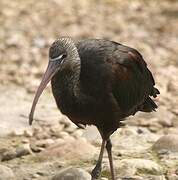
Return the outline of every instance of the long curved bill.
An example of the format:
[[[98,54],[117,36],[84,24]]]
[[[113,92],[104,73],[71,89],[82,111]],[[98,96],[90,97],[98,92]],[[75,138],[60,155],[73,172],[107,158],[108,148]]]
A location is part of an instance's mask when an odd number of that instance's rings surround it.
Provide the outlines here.
[[[55,62],[57,61],[49,61],[49,63],[45,73],[44,74],[42,78],[42,80],[36,92],[33,102],[29,116],[29,124],[31,125],[33,121],[33,119],[35,108],[40,96],[47,85],[57,71],[58,67],[57,63]]]

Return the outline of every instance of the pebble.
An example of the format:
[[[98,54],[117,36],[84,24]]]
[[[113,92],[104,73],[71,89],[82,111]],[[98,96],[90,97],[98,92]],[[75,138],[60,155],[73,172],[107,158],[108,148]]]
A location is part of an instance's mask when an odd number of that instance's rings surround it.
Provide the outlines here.
[[[16,152],[14,150],[11,150],[7,151],[2,154],[1,161],[6,161],[16,158]]]
[[[67,120],[69,119],[65,116],[64,116],[60,119],[59,123],[64,125],[64,129],[65,128],[69,127],[72,123],[71,124],[70,120]]]
[[[170,175],[168,177],[169,180],[178,180],[178,175],[174,174]]]
[[[43,128],[40,126],[34,126],[33,129],[34,136],[39,133],[43,132]]]
[[[34,174],[33,173],[32,178],[39,178],[41,176],[38,174]]]
[[[59,137],[61,138],[65,138],[70,136],[69,135],[67,132],[63,131],[59,133]]]
[[[68,127],[64,130],[70,134],[74,132],[76,128],[77,127],[70,126]]]
[[[25,138],[24,139],[23,138],[21,142],[24,144],[28,144],[30,142],[29,139]]]
[[[52,126],[50,129],[50,134],[56,137],[58,137],[58,135],[62,130],[63,132],[64,126],[64,124],[60,124],[56,126]]]
[[[50,138],[50,134],[46,132],[39,132],[41,133],[37,133],[35,136],[35,138],[39,140],[44,139],[49,139]]]
[[[178,152],[178,135],[172,134],[168,134],[170,135],[165,135],[160,138],[153,144],[152,149],[157,152],[160,153],[158,152],[169,151],[174,152]]]
[[[131,159],[124,159],[120,161],[115,161],[115,167],[120,176],[133,176],[139,174],[137,173],[145,174],[149,173],[151,175],[161,175],[163,174],[163,170],[161,166],[160,166],[155,162],[151,160],[135,158]]]
[[[30,144],[29,146],[29,144],[25,144],[17,148],[16,149],[16,157],[19,157],[31,154]]]
[[[30,149],[31,147],[32,152],[37,153],[38,153],[44,150],[44,148],[36,146],[35,144],[30,144]]]
[[[146,179],[151,180],[167,180],[167,177],[166,179],[164,175],[161,176],[157,175],[151,175],[147,174],[145,177],[144,176],[142,180],[146,180],[144,179],[148,180]],[[136,180],[137,180],[137,179],[136,178]]]
[[[173,126],[173,122],[175,118],[175,115],[165,107],[161,106],[158,108],[158,113],[154,114],[157,116],[158,120],[159,123],[164,127],[169,127]]]
[[[32,129],[28,129],[24,130],[24,136],[27,137],[32,137],[33,136],[33,132]]]
[[[56,175],[51,179],[53,180],[91,180],[91,175],[87,172],[80,168],[76,168],[70,167],[62,170]]]
[[[97,152],[98,154],[98,149],[94,146],[87,142],[82,139],[77,139],[77,140],[71,137],[71,138],[66,139],[63,143],[60,142],[59,144],[55,143],[50,146],[44,151],[44,155],[47,156],[53,156],[61,157],[66,160],[69,160],[71,164],[72,161],[81,161],[85,160],[87,161],[93,159],[96,154]]]
[[[0,165],[0,180],[13,180],[15,177],[13,171],[9,168],[3,165]]]
[[[66,141],[64,139],[60,138],[59,138],[55,140],[55,143],[58,144],[62,144]]]
[[[143,180],[145,179],[139,176],[133,176],[131,177],[122,177],[116,179],[118,180]]]
[[[161,128],[162,130],[162,125],[156,122],[154,123],[152,123],[149,128],[150,131],[155,133],[159,131]]]
[[[137,135],[138,133],[136,128],[128,127],[127,128],[123,128],[120,130],[120,134],[123,135],[129,136],[132,135]]]
[[[31,154],[31,152],[30,145],[28,144],[24,144],[20,146],[15,149],[16,150],[11,150],[7,151],[2,154],[1,161],[6,161],[11,160],[18,157],[24,156],[30,154]]]
[[[39,140],[35,142],[35,144],[36,146],[45,148],[49,146],[55,142],[53,139],[41,139],[43,140]]]
[[[13,130],[10,134],[10,136],[13,136],[11,137],[16,136],[22,136],[24,133],[25,132],[21,129],[17,129]]]
[[[82,130],[76,130],[72,133],[72,137],[73,136],[76,138],[80,138],[82,136],[83,132]]]
[[[22,179],[24,180],[31,180],[31,177],[26,177],[24,178]]]

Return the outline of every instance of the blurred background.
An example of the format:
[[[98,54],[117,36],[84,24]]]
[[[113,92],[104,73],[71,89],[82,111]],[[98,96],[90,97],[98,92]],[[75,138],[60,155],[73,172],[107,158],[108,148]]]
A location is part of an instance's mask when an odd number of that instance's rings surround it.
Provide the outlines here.
[[[80,39],[89,38],[102,38],[116,41],[135,48],[142,54],[149,67],[153,73],[157,86],[161,94],[156,100],[159,106],[158,112],[150,115],[141,113],[132,119],[128,121],[128,125],[138,128],[144,128],[158,137],[152,142],[154,142],[162,135],[171,133],[178,134],[178,30],[178,0],[85,0],[37,0],[13,0],[1,0],[0,3],[0,131],[0,135],[10,139],[12,136],[25,136],[29,141],[34,135],[34,131],[38,135],[45,130],[47,137],[39,137],[35,139],[48,139],[52,137],[50,128],[56,127],[55,132],[60,127],[66,127],[71,126],[74,130],[68,130],[68,136],[78,130],[71,125],[65,125],[65,118],[58,112],[49,88],[41,98],[39,104],[36,109],[36,127],[32,129],[28,127],[28,116],[35,91],[45,70],[48,60],[48,49],[52,42],[59,37],[64,36],[69,36]],[[92,137],[86,133],[85,137],[92,140]],[[7,165],[11,164],[8,160]],[[9,142],[9,146],[13,145]]]

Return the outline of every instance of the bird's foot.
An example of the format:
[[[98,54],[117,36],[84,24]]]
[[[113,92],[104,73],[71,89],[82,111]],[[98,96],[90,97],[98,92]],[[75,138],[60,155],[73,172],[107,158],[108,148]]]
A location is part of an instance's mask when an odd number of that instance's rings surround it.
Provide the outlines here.
[[[100,177],[101,171],[101,163],[97,163],[95,167],[92,171],[91,173],[92,179],[90,180],[96,180]]]

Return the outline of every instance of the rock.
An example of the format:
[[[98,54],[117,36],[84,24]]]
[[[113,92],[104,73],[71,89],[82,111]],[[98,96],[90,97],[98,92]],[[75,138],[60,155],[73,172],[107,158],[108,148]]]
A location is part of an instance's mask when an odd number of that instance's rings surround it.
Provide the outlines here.
[[[142,180],[148,179],[149,180],[167,180],[167,177],[166,179],[164,175],[160,176],[154,175],[147,175],[143,177]],[[136,178],[136,180],[137,180],[137,179]]]
[[[68,127],[64,130],[70,134],[74,132],[75,132],[76,128],[75,126],[70,126]]]
[[[157,152],[169,151],[174,152],[178,152],[178,135],[172,134],[167,135],[163,136],[156,141],[152,147],[153,150]]]
[[[30,149],[31,147],[32,152],[37,153],[38,153],[44,150],[44,148],[36,146],[35,144],[30,144]]]
[[[178,136],[178,131],[176,127],[171,127],[167,129],[165,129],[165,133],[168,134],[177,134]]]
[[[71,163],[74,160],[89,160],[91,161],[94,157],[95,153],[99,152],[97,151],[98,149],[85,140],[81,139],[76,139],[78,140],[71,138],[67,138],[69,139],[65,139],[65,141],[61,142],[58,143],[60,144],[55,143],[50,146],[43,151],[42,154],[43,152],[45,156],[49,156],[53,157],[54,156],[61,157],[66,160],[70,160]]]
[[[19,157],[24,156],[30,154],[31,154],[31,150],[29,144],[24,144],[24,145],[17,148],[16,151],[16,157]]]
[[[59,133],[59,137],[64,139],[69,137],[69,134],[67,132],[63,131]]]
[[[24,132],[24,136],[28,137],[32,137],[33,136],[33,132],[32,129],[25,129]]]
[[[1,161],[6,161],[16,158],[16,152],[14,150],[11,150],[7,151],[2,154]]]
[[[72,134],[73,137],[78,138],[82,137],[83,131],[79,129],[77,130],[75,130]]]
[[[50,138],[50,134],[46,132],[42,132],[38,133],[35,135],[36,139],[40,140],[43,139],[49,139]]]
[[[13,159],[17,157],[25,156],[26,155],[31,154],[31,152],[30,145],[28,144],[24,144],[18,147],[14,150],[15,149],[7,151],[2,154],[1,161],[7,161]]]
[[[35,144],[36,146],[45,148],[49,146],[54,143],[54,140],[52,139],[41,139],[43,140],[38,140]]]
[[[57,138],[55,141],[55,143],[59,145],[60,144],[66,143],[65,142],[65,140],[61,138]]]
[[[148,150],[153,142],[155,142],[160,136],[160,135],[153,133],[148,130],[145,129],[147,128],[142,128],[141,131],[142,133],[139,132],[137,127],[127,127],[127,126],[117,131],[119,132],[114,133],[112,137],[113,151],[113,154],[116,154],[116,152],[120,154],[130,156],[132,153],[134,158],[137,153],[139,155],[141,152],[141,154],[147,152],[147,148]],[[117,151],[114,150],[115,149],[117,149]],[[139,157],[141,156],[137,156]]]
[[[160,166],[156,163],[153,161],[145,159],[140,159],[136,158],[134,159],[124,159],[118,162],[117,160],[115,163],[116,169],[120,176],[131,176],[131,177],[138,174],[144,174],[157,175],[161,175],[163,174],[163,170],[161,166]]]
[[[165,107],[161,106],[158,108],[158,114],[157,112],[155,116],[157,117],[159,123],[164,127],[169,127],[173,126],[173,122],[175,118],[175,115],[169,110]]]
[[[156,118],[151,118],[154,119],[153,123],[150,123],[149,130],[154,133],[160,131],[161,128],[162,130],[162,125],[159,123],[158,123]]]
[[[23,138],[21,142],[24,144],[29,144],[30,140],[29,142],[29,139],[24,138],[24,140]]]
[[[3,165],[0,165],[0,180],[13,180],[15,177],[13,171],[9,168]]]
[[[88,141],[92,141],[97,144],[101,144],[101,137],[99,133],[97,128],[94,126],[86,126],[85,130],[83,132],[82,136],[88,140]]]
[[[138,133],[137,129],[132,127],[125,127],[127,128],[122,128],[120,132],[121,135],[129,136],[133,135],[137,135]]]
[[[32,178],[36,178],[35,179],[40,177],[41,176],[37,174],[33,174],[32,177]]]
[[[178,180],[178,175],[174,174],[170,175],[168,177],[169,180]]]
[[[25,177],[25,178],[22,179],[25,180],[31,180],[31,177],[27,178],[29,177]]]
[[[35,174],[38,174],[40,176],[45,176],[46,173],[42,172],[43,171],[39,171]]]
[[[50,132],[51,136],[58,137],[59,137],[60,132],[63,131],[64,127],[64,124],[58,124],[55,126],[50,127]]]
[[[71,168],[67,168],[62,170],[56,175],[51,179],[53,180],[91,180],[91,175],[87,172],[83,170],[84,169],[69,167]]]
[[[65,128],[69,127],[72,123],[70,122],[66,116],[64,116],[60,119],[59,123],[64,125],[64,129]]]
[[[14,130],[8,134],[11,136],[22,136],[24,133],[23,129],[16,129]]]
[[[128,176],[130,177],[126,176],[125,177],[121,177],[116,180],[143,180],[145,179],[139,176],[131,176],[133,177]]]

